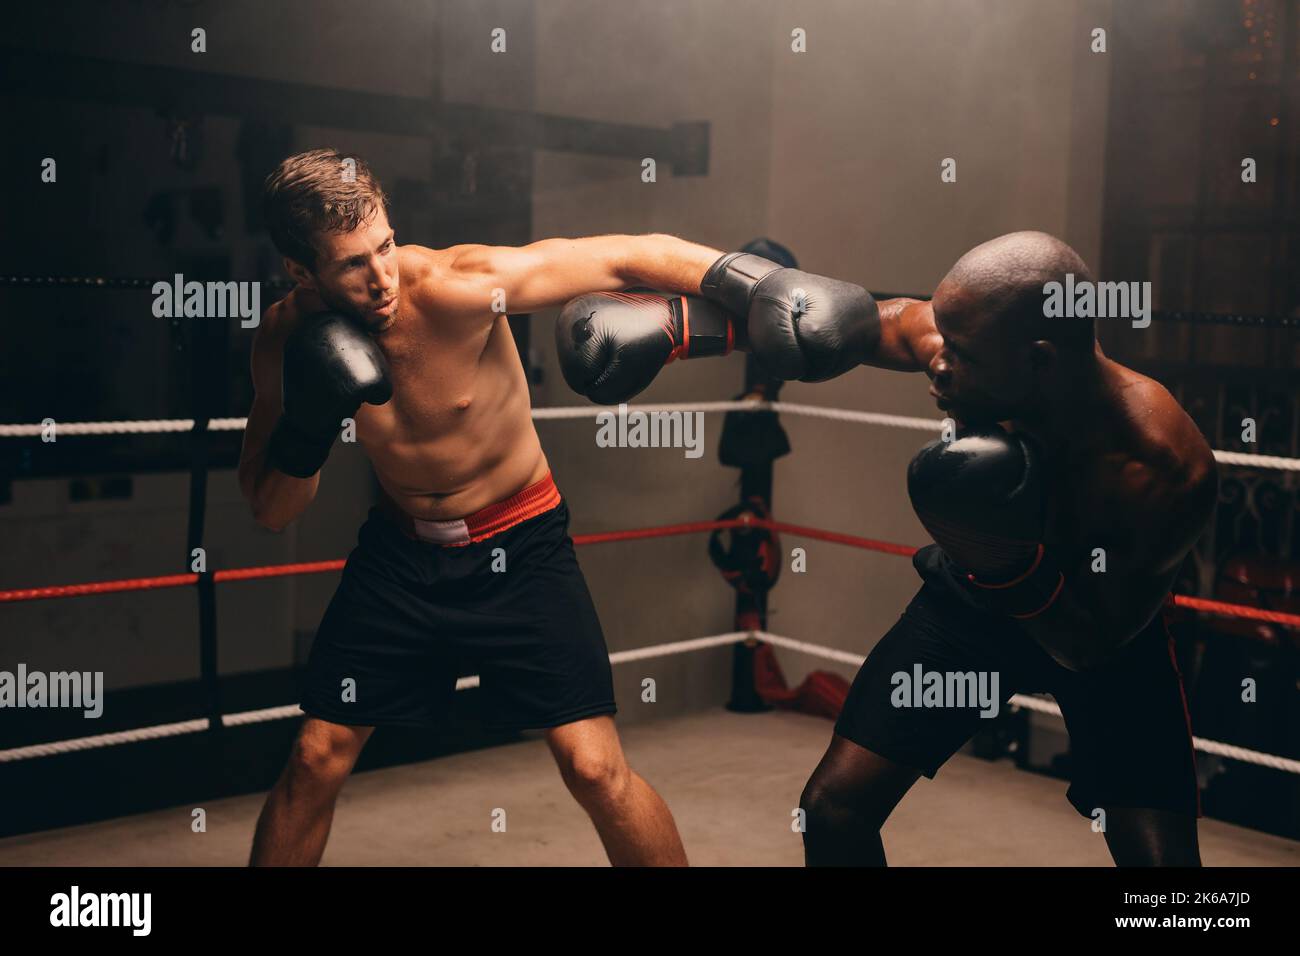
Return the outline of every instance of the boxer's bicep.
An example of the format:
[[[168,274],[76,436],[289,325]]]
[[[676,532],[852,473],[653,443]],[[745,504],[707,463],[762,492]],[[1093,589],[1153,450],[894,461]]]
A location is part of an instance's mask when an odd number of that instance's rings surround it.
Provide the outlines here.
[[[561,305],[584,293],[619,290],[627,284],[623,272],[628,253],[627,237],[612,235],[570,239],[564,238],[546,239],[520,247],[464,246],[455,254],[449,285],[440,291],[439,297],[454,310],[477,314],[490,313],[518,314]]]

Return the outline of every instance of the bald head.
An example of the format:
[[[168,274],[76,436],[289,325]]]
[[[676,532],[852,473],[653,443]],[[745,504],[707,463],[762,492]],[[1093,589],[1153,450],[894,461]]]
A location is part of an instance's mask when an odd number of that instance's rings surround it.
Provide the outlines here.
[[[1092,352],[1096,326],[1090,319],[1066,318],[1047,318],[1044,314],[1044,285],[1050,282],[1064,283],[1067,274],[1073,274],[1076,282],[1093,281],[1092,273],[1079,255],[1066,243],[1046,233],[1025,230],[1004,235],[975,247],[960,258],[945,277],[936,293],[936,299],[943,297],[961,310],[977,312],[997,327],[994,333],[1022,339],[1051,341],[1064,350]]]
[[[932,356],[928,369],[940,409],[951,410],[963,421],[1004,421],[1032,417],[1064,394],[1071,392],[1097,367],[1095,330],[1092,319],[1046,317],[1044,285],[1063,282],[1073,273],[1076,283],[1092,281],[1092,274],[1081,258],[1064,242],[1042,232],[1017,232],[983,243],[960,258],[935,291],[932,304],[935,327],[942,337],[942,348]]]

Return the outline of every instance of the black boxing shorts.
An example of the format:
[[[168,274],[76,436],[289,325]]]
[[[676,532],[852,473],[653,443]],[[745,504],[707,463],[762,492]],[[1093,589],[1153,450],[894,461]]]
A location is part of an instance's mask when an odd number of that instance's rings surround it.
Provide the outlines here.
[[[920,672],[998,674],[999,712],[1014,693],[1050,693],[1061,708],[1071,742],[1072,782],[1066,796],[1079,813],[1090,818],[1096,808],[1124,807],[1161,809],[1201,816],[1190,724],[1182,680],[1162,613],[1103,666],[1083,674],[1062,667],[1011,620],[980,610],[952,577],[943,551],[932,545],[919,551],[913,561],[925,582],[897,622],[870,653],[854,681],[834,732],[862,747],[932,778],[942,764],[979,730],[982,718],[979,706],[897,707],[895,674]]]
[[[366,726],[432,726],[445,719],[459,676],[479,674],[487,724],[507,728],[546,728],[616,711],[608,653],[599,621],[568,534],[569,512],[549,473],[546,478],[508,499],[456,521],[422,521],[410,518],[387,500],[371,511],[347,560],[339,586],[322,620],[309,658],[301,707],[307,714],[335,723]]]

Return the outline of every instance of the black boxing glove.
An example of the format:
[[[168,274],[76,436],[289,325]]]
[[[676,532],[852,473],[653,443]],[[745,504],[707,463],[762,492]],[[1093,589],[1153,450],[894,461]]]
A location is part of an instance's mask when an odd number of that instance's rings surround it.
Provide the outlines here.
[[[1065,578],[1043,545],[1047,492],[1041,454],[1026,434],[1009,434],[997,424],[963,431],[951,442],[935,441],[921,449],[908,468],[908,491],[917,516],[960,573],[958,578],[981,607],[1016,618],[1032,618],[1047,610],[1060,594]]]
[[[780,379],[816,382],[831,379],[869,359],[880,340],[880,316],[874,299],[862,286],[786,267],[758,256],[732,252],[715,261],[701,282],[701,294],[745,319],[749,348],[767,372]]]
[[[675,358],[686,359],[727,354],[735,347],[738,324],[733,316],[712,303],[694,296],[667,297],[651,292],[599,292],[576,297],[564,306],[556,322],[555,333],[560,367],[565,380],[574,391],[600,404],[616,404],[630,400],[649,385],[662,367]]]
[[[289,337],[284,346],[282,384],[283,412],[270,438],[268,453],[271,464],[283,473],[306,479],[319,471],[341,429],[343,420],[354,416],[362,402],[377,405],[386,403],[393,396],[387,360],[375,341],[359,323],[338,313],[326,312],[305,318]]]

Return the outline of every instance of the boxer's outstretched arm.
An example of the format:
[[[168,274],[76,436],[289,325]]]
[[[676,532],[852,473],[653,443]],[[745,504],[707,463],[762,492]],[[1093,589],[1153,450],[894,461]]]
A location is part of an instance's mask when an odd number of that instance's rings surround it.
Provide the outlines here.
[[[479,315],[495,310],[518,314],[559,306],[576,297],[590,292],[613,292],[632,286],[646,286],[668,292],[696,292],[708,267],[723,253],[667,235],[606,235],[576,238],[551,238],[518,247],[471,245],[452,247],[452,271],[437,293],[439,308]]]
[[[914,372],[925,370],[933,357],[942,347],[942,338],[935,326],[933,309],[929,301],[905,298],[877,300],[881,326],[879,345],[865,364],[890,370]]]

